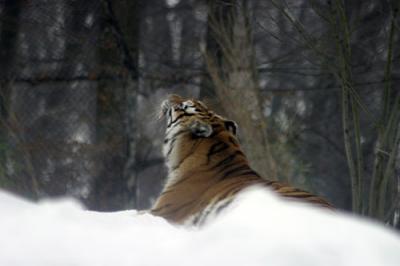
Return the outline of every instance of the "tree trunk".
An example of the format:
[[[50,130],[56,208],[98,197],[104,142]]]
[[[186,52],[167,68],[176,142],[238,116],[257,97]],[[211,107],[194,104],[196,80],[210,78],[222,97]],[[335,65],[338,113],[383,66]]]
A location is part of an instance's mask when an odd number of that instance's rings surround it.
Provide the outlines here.
[[[0,39],[0,146],[2,147],[0,150],[0,186],[18,193],[34,198],[38,195],[35,188],[36,180],[27,176],[20,176],[17,178],[13,177],[15,165],[13,161],[13,156],[15,156],[11,143],[15,141],[16,133],[11,124],[12,117],[9,117],[11,87],[13,84],[13,79],[17,76],[16,65],[16,58],[21,8],[22,1],[18,0],[6,0],[1,4],[2,12]]]
[[[120,77],[119,79],[101,82],[98,91],[98,127],[100,132],[99,139],[100,146],[105,148],[98,150],[98,157],[101,162],[99,173],[93,184],[93,193],[89,207],[96,210],[113,211],[123,208],[137,208],[137,171],[136,148],[138,130],[136,117],[137,107],[138,67],[140,15],[142,7],[137,1],[116,1],[106,0],[103,2],[104,22],[103,37],[105,44],[112,43],[116,45],[101,45],[97,51],[101,61],[100,70],[101,75]]]
[[[213,81],[216,94],[222,106],[227,117],[236,121],[239,126],[239,137],[243,147],[252,167],[261,174],[264,178],[277,179],[275,162],[272,157],[268,141],[266,119],[263,113],[263,104],[259,92],[258,80],[254,65],[254,52],[251,37],[251,30],[248,18],[248,7],[246,1],[235,1],[220,1],[218,3],[209,2],[209,11],[211,15],[209,18],[209,38],[215,38],[208,41],[209,47],[206,56],[208,71]],[[207,90],[208,94],[212,95],[209,90]],[[225,12],[227,8],[230,12]]]

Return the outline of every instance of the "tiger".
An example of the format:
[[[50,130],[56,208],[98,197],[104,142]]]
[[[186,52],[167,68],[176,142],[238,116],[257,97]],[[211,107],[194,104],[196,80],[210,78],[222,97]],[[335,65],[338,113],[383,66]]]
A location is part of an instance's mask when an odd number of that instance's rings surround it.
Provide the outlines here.
[[[245,155],[240,146],[237,135],[237,123],[212,112],[203,102],[193,99],[186,99],[178,95],[170,95],[161,104],[160,118],[166,118],[167,123],[162,152],[168,169],[168,173],[165,184],[160,195],[156,200],[150,211],[153,215],[162,217],[174,224],[200,226],[204,225],[211,214],[216,215],[227,206],[236,198],[237,194],[247,188],[254,186],[260,186],[267,187],[281,197],[309,203],[329,209],[333,209],[332,205],[324,199],[308,192],[262,176],[252,169]]]

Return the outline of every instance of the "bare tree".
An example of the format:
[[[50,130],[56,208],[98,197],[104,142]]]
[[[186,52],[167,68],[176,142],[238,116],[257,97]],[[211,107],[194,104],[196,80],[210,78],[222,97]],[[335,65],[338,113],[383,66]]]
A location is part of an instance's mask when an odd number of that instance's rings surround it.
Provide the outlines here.
[[[263,176],[267,178],[276,179],[276,168],[275,163],[272,157],[268,141],[266,119],[263,113],[263,103],[260,98],[257,75],[254,64],[254,52],[252,43],[251,28],[248,19],[249,8],[247,1],[219,1],[217,2],[209,1],[209,17],[208,28],[214,41],[209,40],[209,49],[215,49],[206,52],[206,61],[209,74],[212,78],[216,93],[220,101],[226,115],[236,121],[240,127],[240,138],[244,149],[252,166]]]
[[[398,192],[393,192],[392,187],[397,187],[397,180],[395,176],[395,162],[398,155],[399,140],[398,135],[400,122],[399,117],[400,108],[398,94],[394,88],[393,77],[394,44],[396,39],[395,21],[397,21],[398,3],[393,2],[388,5],[375,3],[368,10],[361,7],[365,4],[360,1],[345,3],[341,1],[330,1],[325,5],[315,1],[311,4],[312,8],[326,26],[326,35],[322,39],[307,30],[291,11],[289,6],[272,1],[277,10],[282,13],[296,30],[298,35],[309,49],[314,52],[319,62],[330,62],[324,66],[329,71],[340,88],[341,110],[343,133],[343,144],[349,170],[352,201],[352,210],[357,213],[369,215],[384,221],[394,213],[391,206],[399,204],[392,198]],[[357,85],[360,79],[382,78],[383,73],[383,82],[377,82],[379,89],[369,93],[382,101],[370,101],[366,103],[366,89]],[[383,60],[376,58],[365,58],[365,52],[359,53],[361,49],[381,53]],[[373,20],[375,24],[384,24],[388,30],[386,35],[381,26],[376,32],[374,26],[365,27],[360,21],[366,23]],[[374,45],[369,47],[362,43],[371,40],[365,36],[376,36]],[[390,14],[389,18],[381,15],[381,9],[386,9]],[[373,156],[369,155],[371,143],[375,143]],[[377,42],[385,49],[377,49]],[[381,70],[375,70],[371,67],[381,67]]]
[[[137,116],[138,70],[140,16],[143,6],[136,1],[120,1],[104,0],[102,7],[102,44],[98,48],[98,55],[100,62],[98,71],[100,76],[116,77],[110,80],[103,80],[99,83],[98,92],[98,144],[96,148],[96,160],[100,162],[98,166],[98,174],[92,184],[93,193],[88,205],[91,209],[102,210],[117,210],[123,208],[137,208],[137,149],[138,137]],[[111,43],[115,45],[111,47],[107,43]]]

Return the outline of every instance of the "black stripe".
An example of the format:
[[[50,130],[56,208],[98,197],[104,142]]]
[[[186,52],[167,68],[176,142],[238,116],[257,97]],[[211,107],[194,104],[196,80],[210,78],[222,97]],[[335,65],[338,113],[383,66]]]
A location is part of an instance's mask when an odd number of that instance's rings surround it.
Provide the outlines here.
[[[168,151],[166,156],[168,157],[172,151],[174,147],[174,145],[173,145],[175,142],[177,137],[182,134],[188,131],[186,130],[180,130],[176,132],[171,138],[167,139],[164,140],[164,143],[166,143],[170,140],[172,139],[172,141],[170,145],[170,149]]]
[[[214,124],[216,123],[212,124],[211,122],[211,126],[213,130],[211,136],[210,134],[209,138],[213,138],[214,137],[222,131],[218,130],[219,127],[223,127],[219,124]]]
[[[203,139],[200,139],[196,141],[192,146],[190,152],[185,155],[180,161],[180,162],[170,169],[173,171],[177,169],[185,160],[195,153],[197,147],[201,141]]]
[[[216,174],[218,174],[222,173],[228,169],[237,165],[238,164],[234,161],[232,162],[227,164],[221,168],[219,169],[218,170]]]
[[[182,130],[177,131],[174,135],[173,133],[173,137],[172,135],[171,139],[175,139],[176,137],[188,131],[185,129]]]
[[[242,172],[241,175],[253,175],[261,178],[259,174],[253,170],[251,169],[248,171]]]
[[[180,119],[185,116],[193,116],[194,114],[189,113],[185,113],[185,112],[181,114],[176,117],[175,120],[171,121],[167,126],[168,129],[171,125],[175,124],[179,119]]]
[[[230,142],[236,146],[238,146],[238,141],[234,138],[231,136],[228,138]]]
[[[238,155],[243,155],[243,152],[239,150],[236,151],[232,154],[222,160],[217,164],[213,167],[215,168],[219,168],[218,167],[231,163]]]
[[[241,186],[242,180],[238,180],[240,181],[233,183],[229,189],[222,194],[221,193],[218,197],[218,201],[220,201],[228,197],[228,196],[232,196],[236,194],[239,191],[245,188]],[[238,183],[240,184],[237,184]]]
[[[198,213],[192,223],[195,225],[201,225],[198,223],[201,216],[201,213]]]
[[[168,117],[167,128],[169,128],[171,124],[172,118],[172,111],[171,107],[168,111]]]
[[[269,186],[273,186],[271,185],[278,182],[276,181],[264,179],[263,180],[263,185]],[[257,173],[256,174],[259,176]]]
[[[208,162],[210,161],[210,157],[215,154],[223,151],[230,147],[229,146],[229,145],[222,141],[215,143],[211,146],[211,147],[207,155],[208,161]]]
[[[238,172],[245,170],[250,170],[245,173],[250,172],[255,172],[251,170],[248,165],[242,165],[225,172],[224,175],[219,179],[222,180],[226,179],[232,175],[232,174],[237,173],[235,176],[238,176],[239,174]],[[240,175],[243,175],[243,173],[240,173]]]
[[[172,205],[169,203],[164,205],[163,205],[158,208],[154,209],[151,209],[151,213],[159,212],[163,209],[167,208],[168,207]]]
[[[233,195],[240,191],[241,190],[246,188],[250,186],[259,183],[256,181],[259,181],[257,177],[257,179],[245,178],[247,179],[238,179],[234,182],[232,182],[224,189],[228,189],[226,192],[218,197],[218,200],[221,200],[229,196],[229,195]]]
[[[191,179],[189,178],[193,176],[194,175],[187,175],[187,176],[183,178],[179,178],[179,180],[172,184],[168,186],[170,189],[171,190],[175,189],[173,188],[175,187],[179,184],[187,180],[187,179]]]
[[[174,147],[174,145],[173,145],[176,140],[177,139],[172,139],[172,141],[170,145],[170,147],[167,153],[166,157],[170,157],[169,156],[172,151]]]
[[[222,168],[218,169],[217,174],[221,173],[225,171],[230,168],[238,165],[237,162],[235,162],[232,158],[232,161],[225,164]],[[244,156],[244,154],[239,150],[237,151],[232,155],[235,156],[240,154]],[[220,166],[215,166],[212,168],[217,168]],[[221,166],[224,164],[220,165]]]
[[[168,216],[170,216],[174,214],[184,208],[190,207],[190,205],[194,203],[197,199],[195,199],[185,203],[178,206],[175,205],[177,204],[174,204],[175,208],[171,208],[171,210],[169,210],[164,214],[162,215],[163,217]],[[170,205],[171,207],[171,204],[167,204]]]
[[[183,113],[179,115],[174,119],[176,120],[172,120],[172,116],[171,115],[171,120],[169,124],[167,125],[167,129],[168,128],[174,124],[181,118],[186,114],[184,113]]]
[[[299,194],[294,195],[290,193],[294,193],[293,192],[289,192],[287,193],[279,193],[282,195],[286,197],[297,198],[304,198],[315,197],[315,196],[306,192],[294,192],[296,193],[303,193],[299,195]],[[279,192],[279,191],[280,190],[276,191]]]
[[[175,192],[175,188],[174,190],[173,186],[168,186],[168,190],[163,190],[161,194],[160,194],[158,198],[159,198],[165,195],[166,194],[173,192]]]
[[[275,191],[276,191],[282,188],[282,184],[280,182],[271,180],[264,180],[264,183],[262,183],[266,186],[271,188]],[[275,186],[278,185],[278,187]]]
[[[233,199],[233,198],[229,200],[226,200],[228,201],[218,207],[215,211],[216,214],[219,214],[221,211],[222,210],[228,206],[228,205],[232,203]]]

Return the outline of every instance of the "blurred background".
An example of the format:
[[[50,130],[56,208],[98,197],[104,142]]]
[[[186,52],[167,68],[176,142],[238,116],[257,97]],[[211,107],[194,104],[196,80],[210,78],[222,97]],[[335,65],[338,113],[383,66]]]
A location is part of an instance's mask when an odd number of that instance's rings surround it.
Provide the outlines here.
[[[338,208],[374,218],[399,228],[400,208],[400,160],[399,155],[400,129],[400,29],[399,0],[346,1],[342,0],[269,0],[150,0],[144,1],[122,0],[0,0],[0,187],[34,200],[51,197],[68,196],[77,198],[91,210],[106,211],[149,208],[159,194],[166,175],[161,149],[164,132],[164,121],[158,119],[159,104],[170,92],[201,99],[212,109],[238,123],[240,141],[253,167],[265,177],[289,183],[325,197]]]

